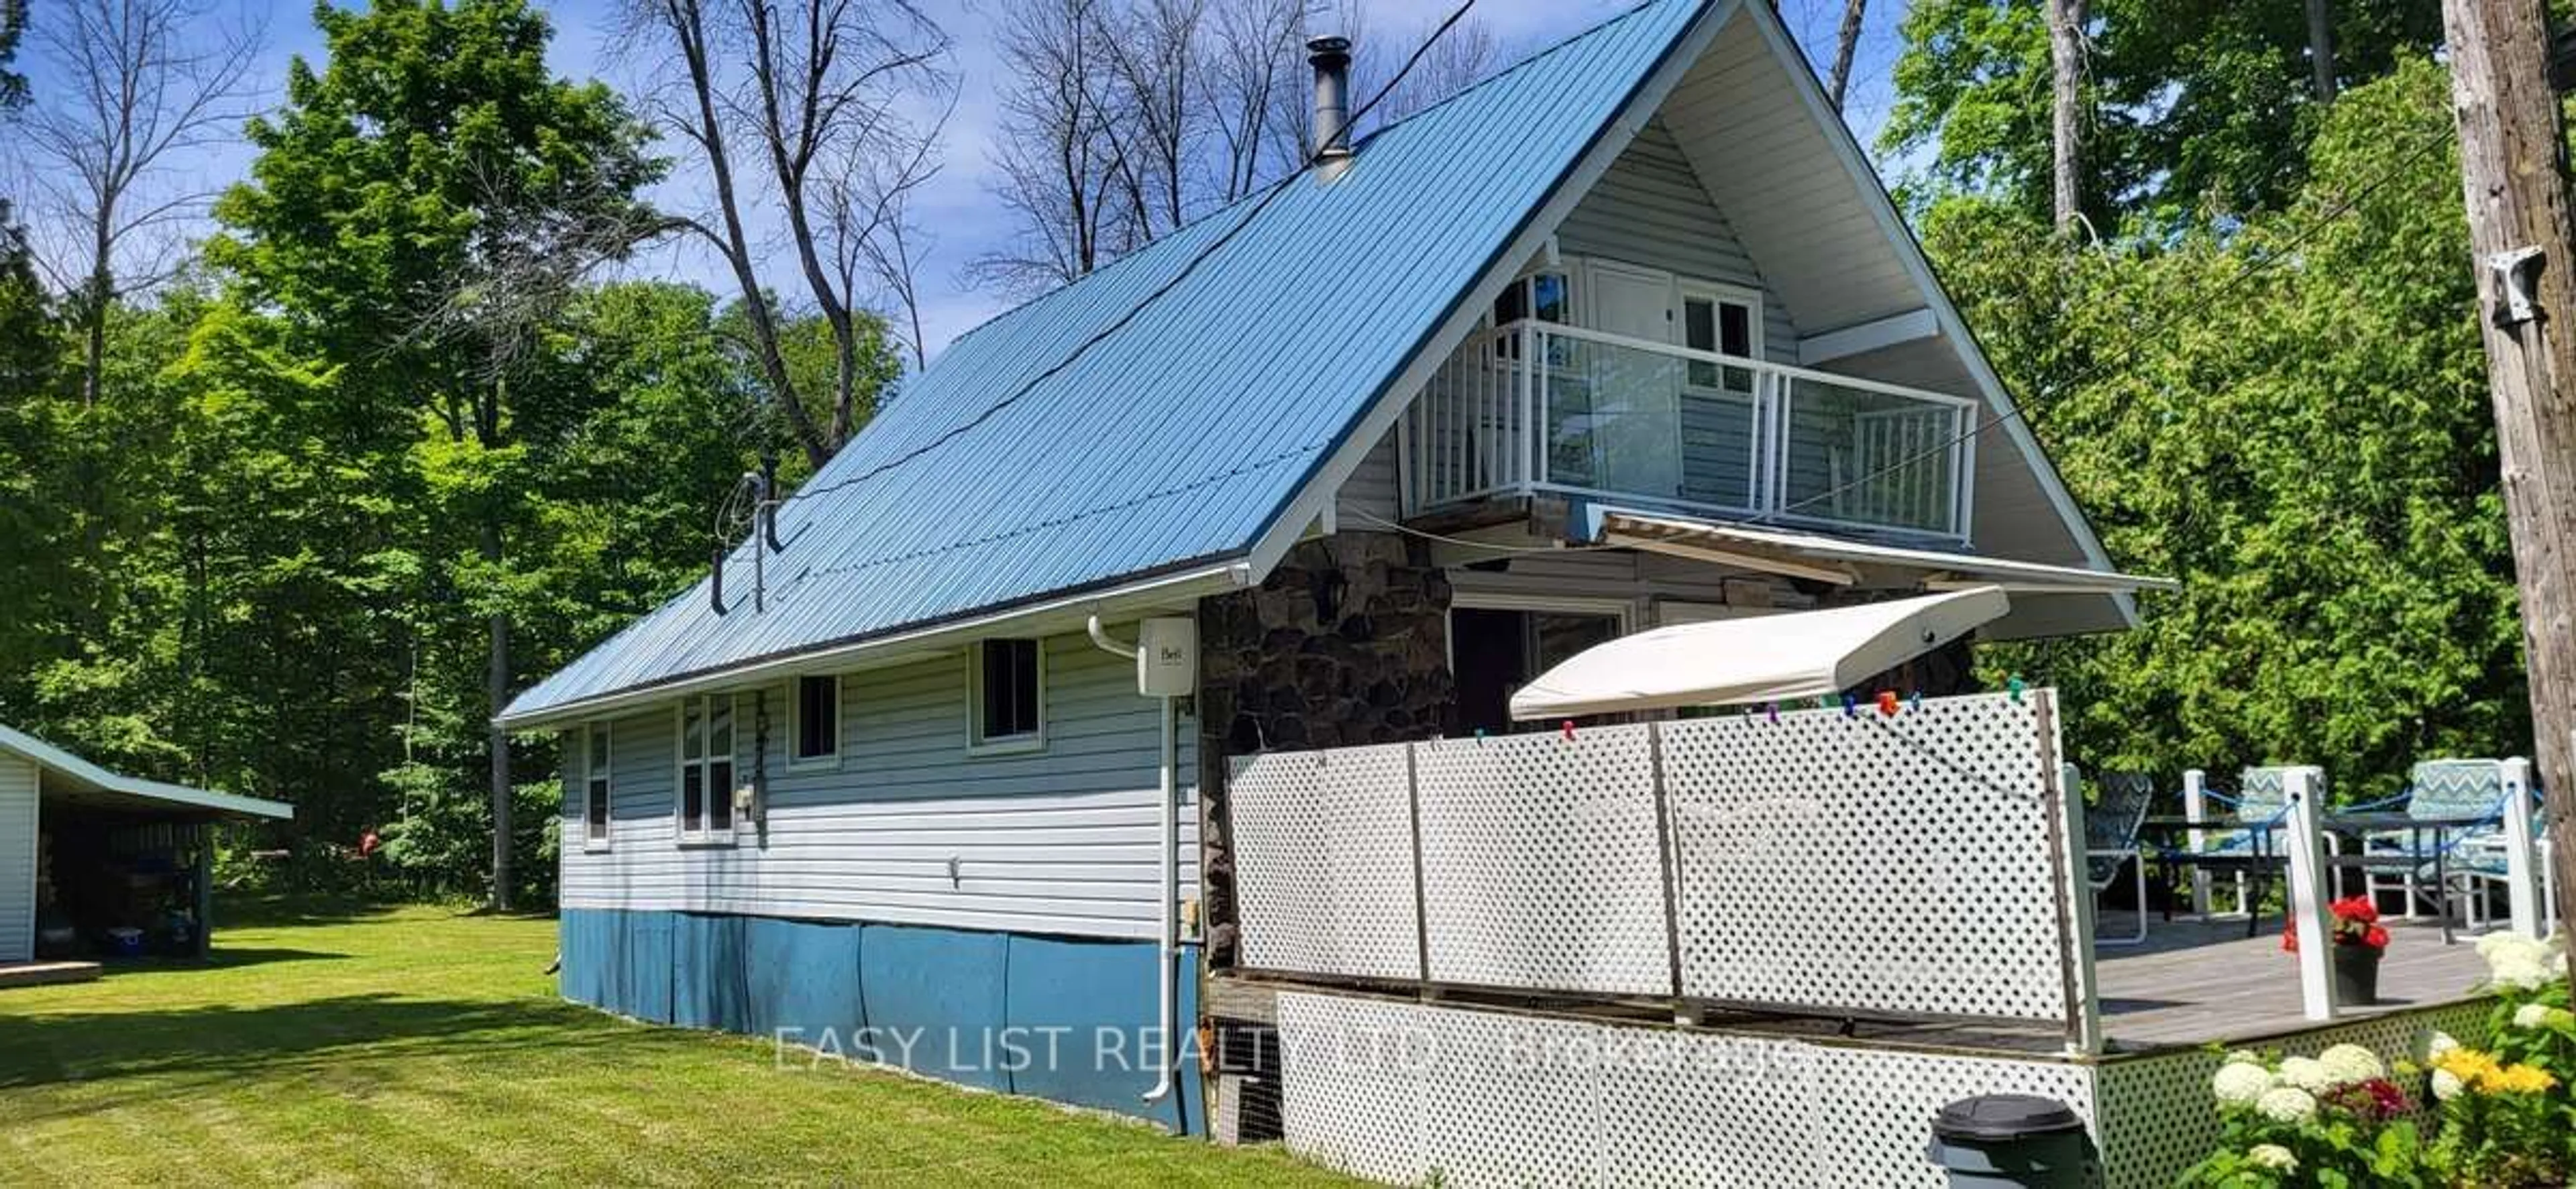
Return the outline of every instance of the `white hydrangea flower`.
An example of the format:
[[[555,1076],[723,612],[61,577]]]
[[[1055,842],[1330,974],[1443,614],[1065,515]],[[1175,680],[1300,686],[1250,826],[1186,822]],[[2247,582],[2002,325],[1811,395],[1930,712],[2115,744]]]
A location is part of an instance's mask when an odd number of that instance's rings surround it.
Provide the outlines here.
[[[2277,1084],[2272,1073],[2258,1064],[2230,1063],[2221,1066],[2212,1079],[2212,1093],[2219,1103],[2231,1106],[2251,1106]]]
[[[2437,1100],[2447,1102],[2459,1095],[2466,1088],[2461,1078],[2447,1069],[2438,1069],[2432,1074],[2430,1082],[2432,1093]]]
[[[2224,1064],[2239,1064],[2261,1066],[2267,1064],[2261,1053],[2248,1049],[2238,1049],[2227,1053],[2224,1059]]]
[[[2512,1023],[2515,1028],[2534,1030],[2547,1027],[2551,1022],[2551,1009],[2548,1005],[2540,1003],[2529,1003],[2518,1008],[2512,1018]]]
[[[2289,1149],[2277,1144],[2258,1144],[2247,1151],[2248,1161],[2252,1164],[2286,1174],[2293,1172],[2299,1167],[2296,1157]]]
[[[2257,1111],[2266,1117],[2283,1123],[2302,1123],[2314,1120],[2318,1107],[2316,1098],[2307,1091],[2293,1086],[2280,1086],[2264,1092],[2258,1099],[2255,1105]]]
[[[2489,967],[2491,982],[2500,987],[2526,991],[2539,990],[2556,982],[2563,965],[2557,941],[2543,942],[2508,932],[2487,934],[2478,940],[2476,948]]]
[[[2438,1058],[2461,1047],[2460,1042],[2446,1032],[2436,1030],[2432,1034],[2428,1043],[2426,1054],[2428,1060]]]
[[[2537,991],[2549,986],[2557,978],[2557,972],[2553,965],[2523,951],[2509,951],[2491,963],[2491,980],[2496,986],[2522,991]]]
[[[2315,1094],[2324,1092],[2337,1084],[2337,1080],[2319,1059],[2292,1056],[2284,1059],[2280,1066],[2280,1080],[2287,1085]]]
[[[2331,1046],[2319,1055],[2318,1063],[2323,1066],[2333,1085],[2347,1085],[2369,1081],[2387,1076],[2385,1065],[2368,1049],[2355,1044],[2345,1043]]]

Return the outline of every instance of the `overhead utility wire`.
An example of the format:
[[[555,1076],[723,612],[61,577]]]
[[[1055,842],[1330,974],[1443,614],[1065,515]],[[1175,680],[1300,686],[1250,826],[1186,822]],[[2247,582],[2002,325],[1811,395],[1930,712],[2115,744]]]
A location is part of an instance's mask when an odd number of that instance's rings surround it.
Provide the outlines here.
[[[778,501],[778,506],[857,485],[911,462],[977,428],[1032,394],[1042,384],[1065,371],[1091,350],[1121,330],[1188,279],[1200,265],[1231,242],[1296,181],[1325,160],[1320,147],[1310,148],[1299,168],[1268,187],[1229,228],[1198,250],[1178,271],[1106,325],[1084,339],[1073,350],[973,417],[894,457],[855,474],[822,485],[803,488]],[[1343,122],[1341,135],[1345,137],[1414,70],[1436,43],[1468,14],[1477,0],[1465,0],[1425,37],[1395,74]]]

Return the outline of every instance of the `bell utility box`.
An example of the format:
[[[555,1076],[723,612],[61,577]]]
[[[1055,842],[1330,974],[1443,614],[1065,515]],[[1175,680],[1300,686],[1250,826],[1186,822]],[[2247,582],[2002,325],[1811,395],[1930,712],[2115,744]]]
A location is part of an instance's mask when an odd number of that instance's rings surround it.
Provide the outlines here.
[[[1198,655],[1195,619],[1185,617],[1158,617],[1145,619],[1140,623],[1137,658],[1138,693],[1150,697],[1185,697],[1194,694]]]

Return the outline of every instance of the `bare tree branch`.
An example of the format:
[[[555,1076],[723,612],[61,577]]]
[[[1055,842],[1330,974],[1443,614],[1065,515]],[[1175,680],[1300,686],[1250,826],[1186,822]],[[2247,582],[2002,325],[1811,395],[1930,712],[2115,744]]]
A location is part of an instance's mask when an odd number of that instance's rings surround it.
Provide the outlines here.
[[[256,22],[228,24],[218,19],[213,0],[62,0],[39,10],[31,44],[59,82],[49,86],[25,115],[16,164],[35,184],[37,216],[46,229],[45,271],[72,296],[72,315],[84,331],[84,400],[99,398],[107,311],[118,300],[166,281],[189,224],[202,217],[217,187],[180,169],[190,151],[231,137],[261,103],[249,73],[265,41],[265,25]]]
[[[946,33],[906,0],[628,0],[627,41],[649,58],[680,64],[651,111],[693,154],[713,190],[714,212],[682,223],[713,246],[735,277],[752,353],[777,405],[810,462],[819,466],[858,429],[862,380],[861,279],[882,247],[864,241],[890,234],[884,208],[933,173],[941,115],[925,133],[915,128],[915,110],[938,111],[953,90]],[[774,249],[791,255],[797,284],[830,331],[834,348],[828,416],[817,416],[786,362],[782,303],[762,276]],[[755,186],[778,203],[774,242],[755,242],[746,213]],[[745,144],[759,163],[754,182],[737,173],[734,144]]]

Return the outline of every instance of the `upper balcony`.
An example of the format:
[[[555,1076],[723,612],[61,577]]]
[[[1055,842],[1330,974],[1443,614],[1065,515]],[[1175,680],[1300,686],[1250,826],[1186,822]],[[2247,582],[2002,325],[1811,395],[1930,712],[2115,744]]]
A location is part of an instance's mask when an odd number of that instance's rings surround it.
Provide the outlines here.
[[[1489,498],[1550,493],[1658,504],[1730,518],[1957,541],[1969,536],[1975,402],[1965,398],[1549,322],[1519,321],[1473,335],[1433,376],[1402,421],[1405,511],[1412,516]]]

